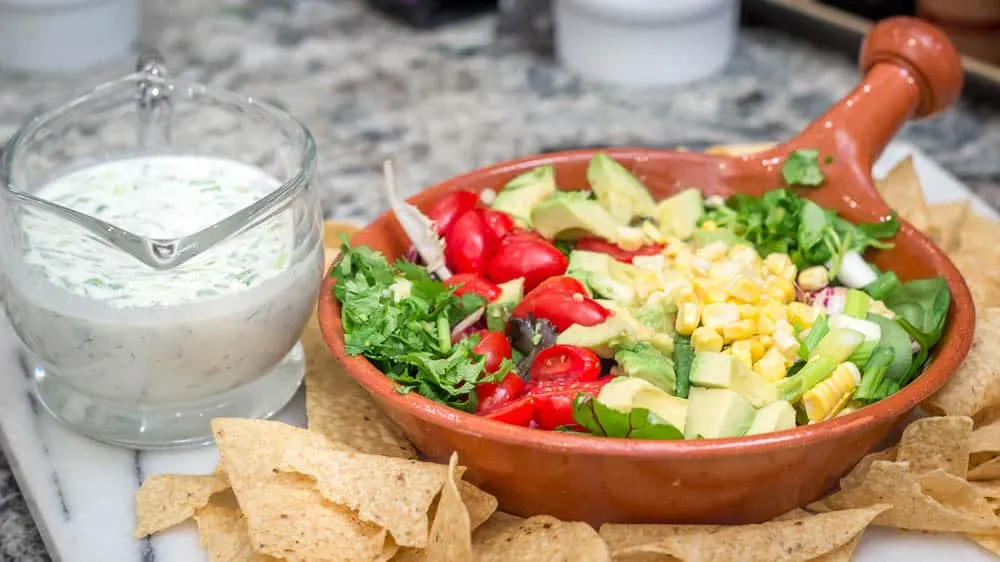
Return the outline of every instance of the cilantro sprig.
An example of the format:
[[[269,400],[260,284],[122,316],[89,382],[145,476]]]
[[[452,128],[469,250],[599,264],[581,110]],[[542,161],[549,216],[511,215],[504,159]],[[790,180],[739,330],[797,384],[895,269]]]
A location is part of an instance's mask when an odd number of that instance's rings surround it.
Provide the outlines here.
[[[782,175],[786,183],[791,186],[804,186],[815,187],[823,183],[825,176],[820,166],[819,159],[819,151],[814,149],[801,149],[790,152],[782,167]]]
[[[450,340],[450,328],[485,303],[481,297],[471,294],[455,297],[452,289],[432,277],[423,267],[402,260],[391,266],[383,255],[365,246],[352,247],[345,241],[341,248],[341,258],[330,274],[337,280],[333,292],[340,304],[346,350],[351,356],[363,355],[397,384],[399,393],[416,392],[435,401],[466,411],[474,411],[478,405],[474,387],[478,382],[502,380],[513,365],[507,360],[498,372],[484,377],[485,358],[472,352],[477,338],[466,338],[454,344]],[[406,291],[393,290],[401,284],[408,286]]]
[[[728,229],[755,247],[762,257],[776,252],[789,254],[799,269],[833,261],[832,274],[836,273],[841,259],[849,251],[863,252],[870,247],[882,249],[891,248],[892,244],[885,241],[895,236],[901,226],[894,215],[883,222],[853,224],[846,220],[787,189],[776,189],[759,196],[737,194],[730,197],[725,205],[710,208],[700,221],[713,221],[718,227]]]

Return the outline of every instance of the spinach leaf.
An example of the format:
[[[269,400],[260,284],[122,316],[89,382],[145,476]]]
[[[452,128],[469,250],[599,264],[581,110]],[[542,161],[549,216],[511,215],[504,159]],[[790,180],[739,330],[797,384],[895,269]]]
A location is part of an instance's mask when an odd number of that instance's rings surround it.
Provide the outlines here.
[[[918,343],[931,347],[939,341],[944,328],[950,304],[951,296],[944,277],[932,278],[912,281],[902,284],[891,291],[884,298],[885,305],[896,314],[902,325],[904,320],[915,332]]]
[[[790,153],[783,165],[781,171],[786,184],[794,186],[818,186],[825,180],[825,176],[820,167],[818,150],[808,149],[799,149]]]
[[[574,420],[594,435],[619,438],[672,440],[683,439],[683,433],[655,414],[644,408],[634,408],[627,413],[612,409],[601,403],[592,396],[580,393],[575,397],[573,410]]]

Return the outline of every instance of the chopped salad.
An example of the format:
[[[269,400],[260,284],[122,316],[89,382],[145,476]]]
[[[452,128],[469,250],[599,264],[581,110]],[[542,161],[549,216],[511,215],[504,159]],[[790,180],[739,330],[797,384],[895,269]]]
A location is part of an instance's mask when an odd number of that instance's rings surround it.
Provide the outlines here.
[[[811,187],[824,181],[819,153],[802,149],[791,155],[782,169],[785,185],[759,196],[708,197],[693,187],[656,202],[639,179],[607,154],[597,154],[589,164],[587,190],[560,191],[553,166],[538,167],[512,180],[497,193],[452,192],[424,210],[442,244],[418,247],[393,265],[371,248],[343,246],[340,261],[333,267],[347,353],[365,357],[395,382],[400,393],[415,392],[443,404],[498,421],[531,428],[635,439],[709,439],[767,433],[825,421],[891,396],[919,375],[943,332],[951,297],[943,277],[902,282],[892,271],[880,271],[863,256],[868,249],[889,249],[900,225],[893,215],[878,223],[853,224],[796,193],[794,186]]]

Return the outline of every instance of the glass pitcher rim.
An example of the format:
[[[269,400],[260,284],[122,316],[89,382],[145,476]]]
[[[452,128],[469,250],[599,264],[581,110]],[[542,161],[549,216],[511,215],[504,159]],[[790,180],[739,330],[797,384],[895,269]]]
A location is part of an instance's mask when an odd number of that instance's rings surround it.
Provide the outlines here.
[[[169,76],[152,76],[145,72],[137,71],[96,85],[88,91],[33,117],[21,126],[0,150],[0,181],[4,194],[19,202],[45,210],[83,227],[102,240],[120,249],[146,265],[157,270],[170,270],[190,260],[234,235],[252,228],[284,209],[308,184],[316,167],[316,144],[311,132],[301,121],[277,105],[227,89]],[[179,88],[234,104],[259,109],[284,128],[295,130],[302,140],[301,156],[294,172],[279,180],[283,182],[265,196],[196,232],[172,238],[158,238],[140,235],[87,214],[36,196],[12,183],[12,165],[24,141],[46,124],[92,100],[126,86],[133,88],[142,81],[153,82],[168,87],[173,91]]]

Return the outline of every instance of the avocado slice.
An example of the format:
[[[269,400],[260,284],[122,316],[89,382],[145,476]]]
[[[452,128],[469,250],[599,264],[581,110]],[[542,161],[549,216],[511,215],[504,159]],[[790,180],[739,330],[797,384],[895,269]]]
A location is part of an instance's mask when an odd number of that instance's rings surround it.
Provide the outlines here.
[[[763,407],[778,400],[777,387],[762,378],[751,370],[742,362],[729,355],[717,352],[699,352],[695,356],[690,375],[691,383],[699,386],[711,388],[727,388],[739,393],[752,403],[756,407]]]
[[[602,323],[593,326],[573,325],[558,335],[556,343],[576,346],[590,349],[603,358],[613,358],[616,349],[623,347],[629,347],[635,344],[635,333],[629,323],[618,314],[614,314]]]
[[[702,192],[695,188],[689,188],[674,195],[660,202],[656,209],[655,215],[662,233],[666,236],[675,236],[685,240],[691,237],[697,229],[698,220],[704,215],[704,202]]]
[[[507,213],[523,226],[530,227],[531,223],[530,217],[533,207],[554,193],[557,190],[555,168],[550,165],[535,168],[512,179],[497,195],[491,206],[493,209]]]
[[[500,284],[501,294],[496,300],[487,304],[486,313],[487,328],[492,331],[506,332],[506,324],[514,307],[522,300],[524,292],[524,278],[520,277],[504,283]]]
[[[587,178],[601,206],[609,211],[618,222],[628,224],[634,217],[652,217],[656,207],[655,202],[645,186],[637,178],[618,162],[604,153],[597,153],[591,160],[587,173]]]
[[[645,380],[661,390],[670,394],[676,394],[676,378],[672,359],[649,344],[641,343],[632,348],[618,350],[614,357],[620,370],[627,376]]]
[[[727,389],[712,389],[692,387],[690,393],[684,433],[687,439],[703,438],[707,439],[743,436],[751,425],[755,415],[755,410],[748,400],[735,391]]]
[[[641,321],[633,314],[632,309],[618,302],[604,299],[597,299],[597,302],[613,313],[627,324],[631,331],[631,338],[636,342],[648,343],[661,352],[667,354],[673,354],[674,341],[672,334],[657,331]]]
[[[557,192],[533,207],[530,219],[534,229],[542,236],[549,239],[564,239],[571,240],[590,235],[601,238],[612,243],[616,242],[618,230],[621,224],[597,202],[581,192]]]
[[[622,270],[617,266],[632,267],[616,261],[610,255],[602,253],[578,250],[570,252],[567,274],[578,279],[590,288],[594,295],[619,302],[630,304],[635,301],[636,295],[634,290],[627,281],[627,275],[615,275],[615,272]]]
[[[792,404],[786,401],[780,400],[768,405],[758,410],[755,415],[753,421],[745,435],[751,435],[774,432],[796,427],[796,411]]]
[[[646,381],[640,378],[624,376],[616,378],[607,383],[600,391],[597,400],[609,408],[625,413],[635,408],[644,408],[655,414],[683,432],[685,426],[688,409],[687,400],[670,395]]]

